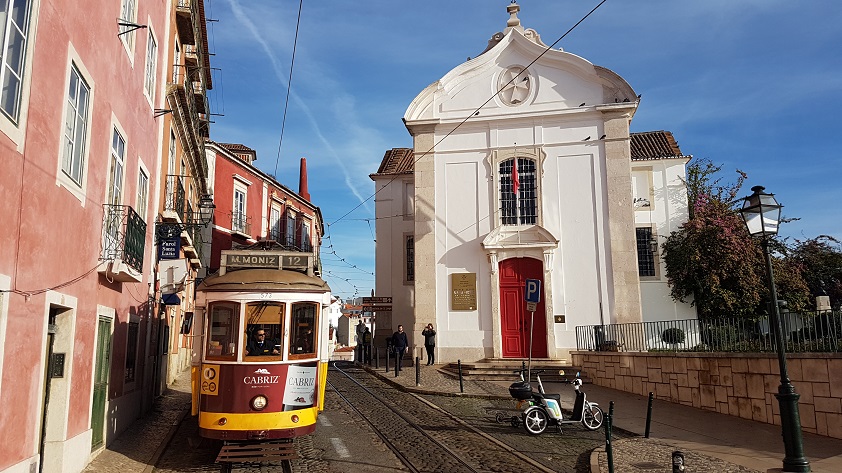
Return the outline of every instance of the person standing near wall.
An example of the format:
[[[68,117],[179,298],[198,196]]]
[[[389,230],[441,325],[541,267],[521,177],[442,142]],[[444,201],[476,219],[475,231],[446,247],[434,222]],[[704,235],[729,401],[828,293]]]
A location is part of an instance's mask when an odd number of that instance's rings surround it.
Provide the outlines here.
[[[356,333],[356,343],[357,345],[355,351],[356,354],[355,359],[361,362],[363,361],[363,335],[365,331],[366,327],[363,322],[362,317],[355,329]]]
[[[372,334],[370,329],[366,326],[363,336],[363,355],[362,357],[363,363],[371,364],[371,356]]]
[[[425,340],[424,342],[427,355],[427,361],[426,365],[430,366],[435,363],[435,357],[434,353],[436,341],[436,332],[433,327],[433,326],[430,322],[422,332]]]
[[[402,367],[402,362],[403,356],[408,350],[408,339],[406,333],[404,332],[403,325],[398,325],[398,331],[394,332],[391,338],[392,342],[392,346],[395,352],[395,359],[397,370],[400,371]]]

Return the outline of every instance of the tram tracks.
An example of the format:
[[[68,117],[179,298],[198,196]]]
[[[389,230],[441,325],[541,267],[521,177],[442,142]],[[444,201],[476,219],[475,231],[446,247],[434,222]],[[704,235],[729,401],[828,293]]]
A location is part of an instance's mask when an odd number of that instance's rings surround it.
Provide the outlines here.
[[[554,471],[528,457],[441,409],[425,399],[413,394],[397,393],[391,388],[386,388],[378,378],[364,370],[353,367],[344,369],[334,363],[332,372],[341,376],[329,377],[328,384],[356,413],[362,417],[383,442],[411,472],[447,471],[466,472],[522,471],[526,467],[532,471],[550,472]]]

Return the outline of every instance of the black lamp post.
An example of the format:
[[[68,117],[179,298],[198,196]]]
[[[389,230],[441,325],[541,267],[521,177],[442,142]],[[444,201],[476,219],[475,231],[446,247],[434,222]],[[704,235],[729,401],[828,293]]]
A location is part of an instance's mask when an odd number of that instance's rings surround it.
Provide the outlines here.
[[[761,243],[766,261],[771,302],[770,307],[770,322],[775,338],[781,382],[776,397],[779,402],[782,431],[785,450],[785,456],[783,460],[783,472],[811,472],[810,465],[803,452],[803,442],[798,403],[800,395],[796,393],[787,373],[786,358],[771,258],[768,245],[768,238],[777,234],[782,206],[776,200],[773,194],[765,193],[763,186],[756,186],[751,189],[753,194],[745,198],[740,212],[751,235],[761,237]]]

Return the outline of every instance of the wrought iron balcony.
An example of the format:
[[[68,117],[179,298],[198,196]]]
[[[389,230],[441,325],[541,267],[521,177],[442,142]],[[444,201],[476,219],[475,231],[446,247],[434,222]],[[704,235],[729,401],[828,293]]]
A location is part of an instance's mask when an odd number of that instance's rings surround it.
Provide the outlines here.
[[[174,212],[178,217],[181,222],[185,222],[187,202],[186,201],[186,193],[183,181],[183,176],[177,175],[167,175],[166,197],[164,210],[167,211]]]
[[[230,213],[231,219],[231,231],[246,237],[249,238],[251,237],[251,218],[244,213],[235,211]]]
[[[139,273],[142,273],[147,225],[131,206],[105,204],[104,207],[102,260],[109,261],[121,261]]]

